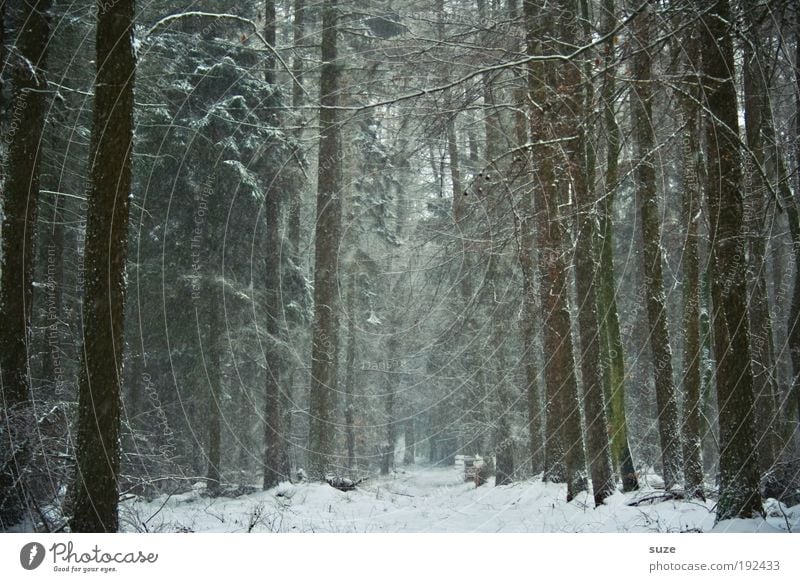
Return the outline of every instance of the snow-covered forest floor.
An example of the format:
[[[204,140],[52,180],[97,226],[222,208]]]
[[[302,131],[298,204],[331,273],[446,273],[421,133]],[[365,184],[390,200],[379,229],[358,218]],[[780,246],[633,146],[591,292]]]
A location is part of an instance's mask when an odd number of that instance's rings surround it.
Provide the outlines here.
[[[354,532],[367,533],[390,532],[695,532],[800,532],[800,505],[788,508],[773,500],[766,501],[767,519],[723,521],[715,526],[714,502],[658,500],[663,491],[647,486],[634,493],[613,495],[602,508],[595,509],[590,496],[583,494],[568,504],[565,500],[565,485],[546,483],[536,479],[495,488],[491,482],[479,488],[462,480],[463,473],[454,468],[420,465],[400,470],[390,477],[370,477],[352,491],[343,492],[321,483],[283,484],[268,491],[260,491],[236,497],[207,497],[199,485],[192,491],[175,495],[163,495],[150,501],[140,498],[130,499],[120,506],[122,529],[129,532]]]

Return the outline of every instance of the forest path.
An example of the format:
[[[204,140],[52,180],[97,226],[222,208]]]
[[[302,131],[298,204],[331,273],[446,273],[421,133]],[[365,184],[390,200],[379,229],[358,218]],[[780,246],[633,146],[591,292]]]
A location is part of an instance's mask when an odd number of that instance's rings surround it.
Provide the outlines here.
[[[655,493],[655,489],[646,489],[633,494],[615,493],[602,507],[594,509],[590,495],[583,493],[570,503],[565,502],[565,486],[532,479],[494,488],[492,481],[477,489],[473,483],[463,481],[463,473],[454,468],[423,464],[402,467],[390,476],[371,476],[352,491],[343,492],[321,483],[283,484],[273,489],[235,498],[208,498],[199,490],[170,497],[162,496],[151,501],[139,500],[123,503],[121,512],[125,531],[143,531],[142,523],[147,522],[146,531],[247,532],[304,532],[357,533],[430,532],[456,533],[531,532],[667,532],[724,530],[749,531],[786,531],[786,521],[781,515],[762,520],[738,520],[714,526],[714,503],[670,501],[632,507],[627,502]],[[792,531],[800,531],[800,506],[785,508]]]

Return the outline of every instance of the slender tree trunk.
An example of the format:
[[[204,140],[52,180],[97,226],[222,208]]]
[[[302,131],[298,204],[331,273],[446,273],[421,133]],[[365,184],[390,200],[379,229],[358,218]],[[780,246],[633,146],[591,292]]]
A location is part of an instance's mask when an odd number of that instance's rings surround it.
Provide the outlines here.
[[[29,356],[37,218],[39,201],[41,152],[47,100],[45,75],[51,0],[31,0],[23,5],[8,8],[16,22],[21,23],[11,67],[12,96],[9,122],[4,138],[9,147],[7,167],[8,171],[2,193],[2,264],[0,268],[0,376],[0,424],[8,427],[0,442],[0,525],[12,525],[23,519],[27,502],[25,472],[33,444],[31,430],[34,425]]]
[[[794,281],[789,318],[788,340],[793,370],[792,397],[796,411],[796,420],[800,424],[800,276],[796,275]],[[795,198],[792,202],[787,204],[787,214],[791,231],[793,255],[796,273],[800,273],[800,212]],[[800,66],[795,66],[796,103],[795,114],[795,148],[796,168],[800,169]],[[799,17],[795,30],[796,62],[800,64],[800,21]],[[800,171],[797,171],[797,181],[796,192],[800,192]]]
[[[202,350],[204,366],[209,389],[206,405],[207,438],[206,449],[207,460],[206,473],[207,490],[213,496],[219,494],[221,482],[221,433],[222,417],[221,408],[222,386],[220,347],[222,340],[222,327],[220,317],[221,292],[212,280],[209,273],[206,280],[206,312],[208,319],[208,331],[206,347]]]
[[[281,391],[281,373],[283,364],[277,347],[282,335],[281,314],[281,251],[280,220],[283,193],[272,187],[266,194],[264,211],[266,224],[265,283],[266,331],[269,337],[265,352],[266,372],[265,403],[264,419],[265,423],[264,437],[263,489],[268,489],[289,478],[289,466],[285,435],[282,428]],[[265,0],[265,25],[264,29],[265,41],[276,47],[276,13],[274,0]],[[274,84],[276,60],[272,51],[267,51],[265,78],[268,83]],[[276,96],[272,95],[267,101],[268,106],[277,107],[278,103]]]
[[[589,182],[591,175],[586,124],[584,93],[591,89],[582,85],[581,73],[580,62],[566,64],[564,79],[567,93],[563,102],[568,126],[579,133],[576,139],[564,145],[568,156],[569,176],[577,204],[577,237],[575,243],[575,273],[579,331],[579,357],[583,387],[583,400],[586,425],[586,450],[593,487],[595,506],[601,506],[605,498],[613,494],[615,487],[610,460],[609,441],[603,390],[603,380],[600,356],[600,342],[596,296],[596,285],[597,277],[594,250],[596,231],[596,200]],[[564,39],[571,44],[586,42],[588,31],[576,31],[579,25],[577,17],[574,22],[564,23]],[[577,15],[578,1],[570,8]]]
[[[717,368],[717,391],[719,407],[720,443],[720,496],[717,508],[717,521],[734,518],[752,518],[762,513],[759,485],[758,465],[753,430],[753,376],[751,367],[743,238],[742,234],[743,206],[739,192],[741,173],[741,159],[739,153],[737,99],[733,76],[734,66],[734,52],[728,26],[732,16],[727,0],[718,0],[704,14],[701,27],[706,104],[709,115],[706,123],[707,157],[709,171],[708,198],[713,276],[712,285],[714,345]]]
[[[501,206],[503,198],[494,188],[498,181],[506,181],[509,169],[505,159],[501,159],[504,138],[501,128],[501,118],[495,102],[495,93],[501,91],[493,86],[492,78],[485,74],[482,79],[484,114],[484,131],[485,143],[483,167],[483,184],[477,188],[487,203],[490,219],[488,236],[492,246],[489,250],[489,262],[484,279],[485,290],[489,293],[488,300],[482,300],[483,304],[488,306],[492,331],[490,339],[494,368],[493,397],[490,410],[494,427],[491,442],[495,460],[495,486],[511,484],[515,471],[514,446],[510,416],[512,399],[507,377],[506,343],[507,335],[506,322],[508,317],[501,312],[498,303],[491,299],[499,295],[497,290],[499,270],[502,266],[494,248],[495,242],[501,240],[501,232],[492,232],[503,227],[506,217]],[[487,7],[485,2],[478,1],[478,14],[483,22],[490,22],[494,15],[494,7]],[[487,401],[490,396],[484,391]],[[484,379],[484,389],[487,387]]]
[[[650,46],[653,23],[652,7],[648,6],[636,19],[634,23],[637,52],[634,57],[634,75],[635,81],[632,103],[634,118],[634,138],[636,143],[638,163],[636,173],[638,207],[642,222],[643,249],[646,302],[649,327],[649,342],[652,354],[655,380],[658,424],[665,489],[669,490],[682,482],[682,458],[677,401],[673,383],[671,350],[668,327],[662,270],[663,258],[654,155],[655,143],[654,119],[652,113],[652,56],[654,49]]]
[[[403,465],[410,465],[415,464],[416,454],[416,439],[415,420],[413,414],[409,414],[404,423],[404,439],[405,447],[403,461]]]
[[[385,411],[385,440],[382,447],[381,474],[386,475],[394,468],[398,426],[397,413],[397,395],[403,379],[403,373],[396,359],[401,347],[398,331],[401,325],[400,307],[392,302],[388,306],[391,310],[389,317],[388,334],[385,353],[387,360],[384,385],[386,390]],[[395,209],[396,225],[395,233],[397,241],[403,241],[406,218],[406,204],[402,192],[398,192]],[[398,302],[403,295],[403,290],[400,286],[403,281],[398,281],[389,290],[388,296]],[[394,257],[388,259],[387,272],[393,272]]]
[[[277,47],[277,36],[276,5],[275,0],[264,0],[264,39],[273,47]],[[266,51],[264,58],[265,74],[265,79],[267,83],[274,84],[276,77],[276,59],[275,54],[271,51]]]
[[[303,61],[299,46],[306,43],[305,38],[305,0],[294,0],[293,11],[293,44],[295,48],[292,64],[292,73],[296,82],[292,83],[292,108],[299,112],[304,103],[303,83],[304,69]],[[302,206],[302,194],[299,187],[287,206],[288,214],[287,225],[288,237],[292,250],[294,260],[298,260],[301,235],[301,228],[300,221]],[[302,137],[302,129],[296,129],[294,138],[299,141]],[[297,158],[299,154],[299,148],[293,153]]]
[[[608,429],[611,436],[611,452],[613,464],[621,476],[623,491],[628,492],[639,488],[627,435],[627,424],[625,404],[625,369],[623,348],[621,339],[616,298],[613,258],[614,239],[613,210],[616,191],[619,180],[618,168],[620,145],[620,130],[616,119],[615,106],[614,37],[610,36],[605,49],[605,71],[601,96],[607,141],[605,187],[605,194],[598,208],[598,231],[601,238],[597,246],[599,257],[597,296],[601,338],[601,348],[608,413]],[[604,0],[604,15],[603,34],[609,34],[617,24],[613,0]]]
[[[339,65],[337,61],[337,25],[338,15],[337,0],[325,0],[322,6],[322,66],[320,78],[320,135],[315,236],[314,319],[312,338],[309,451],[309,477],[322,480],[333,463],[333,414],[337,389],[338,338],[339,334],[337,267],[337,254],[341,237],[341,193],[340,135],[336,110],[339,87]]]
[[[495,387],[496,397],[494,419],[495,428],[493,437],[496,460],[495,471],[495,486],[506,485],[512,483],[515,471],[514,454],[514,447],[510,417],[511,413],[511,396],[508,384],[506,359],[504,351],[507,332],[504,321],[498,316],[494,321],[493,328],[492,349],[494,353],[495,371]]]
[[[701,299],[700,294],[699,233],[701,191],[698,167],[699,159],[701,116],[697,104],[698,94],[690,84],[691,94],[679,96],[681,107],[681,120],[684,125],[682,151],[683,178],[682,183],[682,216],[686,229],[686,237],[683,248],[683,373],[684,394],[683,413],[683,452],[686,497],[704,499],[701,424],[702,403],[700,399],[702,351],[700,332]],[[684,45],[688,58],[686,66],[690,69],[687,78],[696,73],[699,64],[699,49],[692,26],[688,32]]]
[[[45,239],[46,245],[45,294],[45,315],[47,323],[45,345],[46,354],[43,360],[43,367],[42,376],[49,385],[48,396],[54,398],[59,394],[60,385],[64,380],[64,376],[61,339],[65,323],[63,318],[64,274],[64,250],[65,238],[64,213],[65,199],[61,195],[53,197],[53,210],[52,217]]]
[[[120,408],[125,290],[125,271],[132,172],[134,77],[136,64],[133,33],[134,0],[118,0],[98,11],[96,39],[96,73],[90,163],[92,182],[89,200],[85,257],[84,332],[83,363],[79,383],[77,469],[75,507],[70,525],[73,532],[112,532],[118,529],[118,495]]]
[[[464,191],[461,178],[461,171],[459,155],[458,140],[455,125],[455,119],[451,117],[446,124],[446,133],[448,153],[450,164],[450,174],[453,193],[453,212],[457,225],[462,217],[463,200],[462,199]]]
[[[536,299],[537,293],[536,272],[533,191],[523,185],[519,206],[519,253],[518,260],[523,279],[522,337],[525,357],[524,363],[529,440],[528,449],[531,475],[536,475],[542,470],[544,443],[542,432],[542,410],[538,371],[534,357],[536,350]],[[515,117],[515,134],[517,147],[522,148],[528,144],[528,121],[525,114],[525,89],[519,88],[514,91],[514,101],[517,106]],[[512,161],[511,179],[516,179],[530,171],[531,159],[526,150],[522,150]],[[516,0],[509,0],[508,5],[508,14],[512,22],[517,19],[518,9]],[[526,76],[522,78],[529,86],[536,82]]]
[[[387,360],[383,383],[385,392],[384,409],[384,436],[381,446],[381,452],[380,475],[388,475],[394,466],[395,447],[397,438],[397,429],[395,405],[398,379],[400,375],[398,370],[392,369],[398,350],[398,339],[395,333],[397,325],[391,325],[389,329],[389,336],[387,340],[385,353]],[[391,261],[388,269],[391,271]]]
[[[282,428],[281,361],[277,345],[281,341],[280,266],[279,205],[281,192],[269,191],[265,202],[266,224],[267,233],[265,294],[266,312],[265,329],[269,337],[265,348],[266,370],[264,449],[263,488],[268,489],[289,478],[288,457],[286,447],[286,437]]]
[[[535,245],[533,193],[530,188],[523,186],[519,204],[519,262],[523,280],[523,319],[521,328],[525,360],[524,364],[526,387],[529,439],[529,452],[531,474],[536,475],[542,470],[543,458],[542,412],[538,371],[534,357],[536,349],[536,321],[537,315],[536,298],[537,290],[535,282]],[[524,91],[520,89],[515,97],[518,109],[515,120],[517,143],[517,147],[522,147],[528,142],[527,121],[524,111]],[[529,171],[531,162],[529,155],[523,151],[515,161],[512,173],[514,178]]]
[[[6,60],[7,56],[5,28],[6,26],[6,4],[5,0],[0,0],[0,71],[4,72],[6,69]],[[5,129],[5,121],[7,101],[5,95],[5,82],[4,75],[0,74],[0,121],[0,128]]]

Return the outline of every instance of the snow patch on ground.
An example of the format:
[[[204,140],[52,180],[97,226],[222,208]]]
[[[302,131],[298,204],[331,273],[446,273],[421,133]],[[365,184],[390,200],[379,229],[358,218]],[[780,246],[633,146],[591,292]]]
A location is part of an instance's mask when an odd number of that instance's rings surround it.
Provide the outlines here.
[[[769,517],[762,519],[724,521],[715,526],[714,502],[658,500],[658,490],[648,487],[629,494],[618,492],[607,499],[603,506],[596,509],[590,496],[584,493],[570,503],[566,503],[566,486],[533,480],[497,487],[491,482],[480,488],[462,481],[461,474],[451,467],[417,466],[388,477],[373,477],[363,482],[353,491],[343,492],[323,483],[283,483],[272,489],[234,498],[208,498],[200,488],[179,495],[162,496],[151,501],[136,499],[124,502],[119,510],[124,531],[170,532],[181,531],[206,532],[362,532],[437,532],[450,533],[473,532],[747,532],[800,532],[800,505],[790,509],[770,499],[765,505]],[[630,506],[635,501],[643,502],[638,506]]]

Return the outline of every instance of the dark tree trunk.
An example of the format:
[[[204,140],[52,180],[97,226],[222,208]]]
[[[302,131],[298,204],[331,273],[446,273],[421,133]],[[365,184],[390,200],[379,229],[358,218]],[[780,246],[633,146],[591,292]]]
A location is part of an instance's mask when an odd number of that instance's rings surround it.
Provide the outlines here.
[[[700,329],[701,298],[700,293],[699,232],[701,198],[702,194],[699,175],[699,157],[701,118],[697,102],[698,96],[696,80],[692,78],[699,66],[699,48],[695,35],[694,27],[689,28],[684,45],[687,56],[688,80],[695,83],[689,85],[689,94],[680,95],[681,119],[684,126],[681,156],[683,168],[682,189],[682,216],[686,229],[686,237],[683,248],[683,358],[684,395],[683,412],[683,464],[685,482],[684,489],[688,498],[704,499],[701,424],[702,401],[700,397],[702,352]]]
[[[0,395],[3,404],[0,410],[0,425],[8,426],[0,444],[0,527],[12,525],[23,519],[27,503],[27,497],[24,473],[31,453],[33,418],[29,354],[33,289],[34,261],[36,254],[36,227],[39,201],[41,152],[47,100],[45,71],[47,47],[50,35],[49,24],[50,0],[31,0],[15,7],[9,5],[9,14],[17,23],[24,23],[18,34],[15,54],[10,57],[12,96],[9,122],[3,137],[8,147],[7,176],[2,194],[2,256],[0,292]]]
[[[299,112],[304,103],[303,82],[304,69],[302,56],[298,47],[306,42],[304,38],[305,32],[305,0],[294,0],[293,13],[293,43],[295,48],[292,66],[292,72],[295,81],[292,85],[292,108]],[[287,206],[287,224],[288,238],[291,245],[293,259],[297,261],[300,253],[301,227],[302,194],[299,188]],[[303,129],[296,129],[295,138],[299,141],[302,137]],[[300,153],[298,147],[293,154],[299,160]]]
[[[708,198],[711,242],[713,319],[720,434],[720,496],[717,508],[717,520],[754,517],[762,513],[756,448],[753,431],[753,376],[751,367],[744,253],[744,239],[742,235],[743,205],[739,192],[741,173],[741,161],[739,149],[737,100],[734,82],[734,53],[728,25],[732,17],[727,0],[718,0],[705,13],[700,27],[706,102],[708,113],[706,128],[708,171]]]
[[[615,73],[613,68],[615,39],[612,34],[605,46],[605,72],[601,94],[607,143],[606,160],[605,194],[598,210],[600,240],[597,245],[599,257],[597,293],[601,339],[601,348],[608,415],[609,432],[611,436],[611,453],[614,466],[621,476],[623,491],[628,492],[639,488],[628,440],[625,401],[625,367],[616,300],[613,255],[614,241],[613,210],[616,191],[619,180],[620,131],[615,115]],[[603,34],[610,34],[617,24],[613,0],[604,0],[604,12]]]
[[[606,498],[614,493],[615,489],[610,460],[609,442],[603,390],[603,380],[600,356],[600,342],[596,296],[597,271],[594,257],[594,246],[596,234],[596,200],[590,183],[591,177],[588,139],[585,124],[588,117],[583,113],[587,105],[584,93],[590,90],[590,86],[583,86],[578,62],[566,65],[564,79],[566,90],[563,103],[568,125],[578,132],[577,138],[564,146],[568,156],[569,176],[577,204],[577,236],[575,244],[575,273],[579,331],[579,357],[583,387],[583,399],[586,427],[586,450],[592,482],[595,505],[600,506]],[[573,22],[565,23],[563,36],[567,43],[586,42],[589,33],[576,34],[578,23],[577,19]],[[577,15],[578,2],[572,8]]]
[[[6,4],[5,0],[0,0],[0,130],[5,131],[6,127],[7,101],[5,88],[7,65],[6,61],[7,57],[6,38]]]
[[[380,475],[387,475],[394,469],[395,448],[397,437],[397,426],[395,416],[395,405],[398,381],[400,374],[398,370],[392,368],[391,364],[395,359],[398,349],[398,341],[395,331],[398,326],[392,325],[389,330],[390,337],[388,338],[386,346],[387,364],[383,383],[385,392],[384,409],[384,436],[381,446],[381,452]],[[391,272],[391,263],[389,268]]]
[[[66,323],[62,309],[64,293],[64,270],[65,218],[64,214],[65,200],[62,195],[53,196],[53,211],[51,221],[45,233],[46,251],[44,282],[46,331],[45,336],[45,355],[43,359],[42,375],[48,386],[47,396],[54,399],[59,393],[60,386],[64,380],[64,376],[61,339]]]
[[[768,215],[768,203],[770,199],[762,173],[765,161],[763,136],[768,133],[764,128],[763,114],[767,109],[766,102],[768,98],[765,65],[757,25],[753,23],[755,30],[744,47],[744,66],[743,75],[745,131],[748,150],[744,163],[743,174],[745,199],[743,220],[745,229],[748,261],[747,268],[747,282],[749,294],[749,310],[754,388],[756,431],[761,476],[765,475],[774,466],[781,449],[778,438],[778,421],[774,367],[773,331],[769,306],[766,276],[766,246],[764,226]],[[750,16],[757,21],[762,11],[758,10]]]
[[[677,400],[673,382],[671,346],[668,329],[662,270],[663,256],[660,221],[656,184],[654,119],[652,113],[653,92],[652,87],[652,63],[651,30],[653,26],[652,7],[646,7],[634,22],[634,33],[637,51],[634,57],[634,77],[636,81],[632,98],[632,105],[634,120],[634,136],[637,148],[636,182],[638,205],[642,223],[643,251],[646,303],[649,326],[649,342],[652,353],[656,392],[658,426],[664,482],[666,491],[682,483],[682,455]]]
[[[338,83],[340,66],[337,62],[337,0],[325,0],[322,7],[322,64],[320,80],[320,137],[317,194],[314,288],[314,321],[313,326],[310,406],[309,459],[309,477],[322,481],[333,462],[333,414],[337,389],[338,316],[337,254],[341,237],[340,144],[340,131],[337,123]]]
[[[276,9],[275,0],[264,0],[264,38],[273,48],[277,48],[277,34]],[[265,79],[267,83],[274,84],[276,77],[276,57],[274,52],[267,50],[265,54],[264,62],[265,70]]]
[[[796,420],[800,424],[800,276],[795,276],[791,304],[788,327],[788,340],[793,370],[792,397],[795,406]],[[787,213],[791,230],[793,254],[796,272],[800,274],[800,212],[797,205],[797,201],[794,197],[791,202],[787,204]],[[796,103],[795,114],[795,148],[796,168],[800,169],[800,66],[795,66]],[[800,22],[797,22],[795,31],[796,63],[800,63]],[[796,192],[800,192],[800,171],[797,171],[797,186]]]
[[[133,39],[134,0],[117,0],[98,11],[96,39],[97,64],[90,159],[92,183],[89,199],[85,260],[84,329],[83,363],[79,385],[77,469],[75,508],[70,525],[73,532],[112,532],[118,530],[118,493],[120,410],[120,380],[122,376],[123,322],[125,298],[125,275],[132,168],[134,78],[136,62]]]

